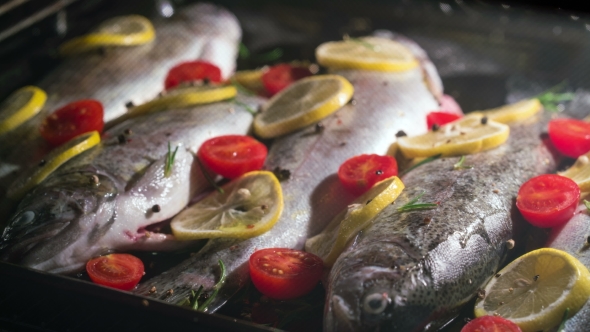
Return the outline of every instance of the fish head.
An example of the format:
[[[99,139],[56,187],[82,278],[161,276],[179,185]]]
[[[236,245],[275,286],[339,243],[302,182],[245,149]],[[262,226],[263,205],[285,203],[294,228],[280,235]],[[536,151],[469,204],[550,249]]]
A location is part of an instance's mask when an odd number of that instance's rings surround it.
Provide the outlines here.
[[[349,251],[346,256],[357,256],[355,260],[338,260],[335,264],[331,273],[332,279],[328,290],[327,313],[325,321],[325,330],[332,331],[426,331],[433,330],[427,325],[428,320],[425,316],[433,311],[428,305],[429,293],[433,286],[429,270],[423,261],[417,261],[398,245],[393,242],[376,242],[374,246],[380,246],[380,250],[372,251],[373,256],[367,257],[361,252]],[[376,264],[367,264],[367,261],[382,262],[391,262],[390,267]],[[383,260],[375,258],[384,255],[389,257]],[[345,261],[349,262],[347,266],[343,266]]]
[[[0,239],[0,259],[32,268],[57,273],[67,273],[81,269],[83,265],[75,256],[100,253],[101,248],[94,245],[114,220],[114,201],[119,193],[114,180],[110,177],[92,170],[77,170],[56,175],[48,178],[25,196],[10,219]],[[101,224],[100,220],[109,215],[107,222]]]

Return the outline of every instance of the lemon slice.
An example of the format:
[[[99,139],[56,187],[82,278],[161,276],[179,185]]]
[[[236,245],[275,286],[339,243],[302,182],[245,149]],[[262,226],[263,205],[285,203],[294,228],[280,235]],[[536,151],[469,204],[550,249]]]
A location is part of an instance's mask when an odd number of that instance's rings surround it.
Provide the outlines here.
[[[363,37],[361,38],[352,38],[342,41],[322,43],[316,50],[316,57],[320,65],[335,68],[342,68],[383,71],[403,71],[415,68],[419,63],[408,49],[400,43],[389,39],[376,37]]]
[[[563,172],[558,172],[559,175],[567,177],[571,179],[579,185],[581,192],[590,192],[590,152],[589,152],[577,158],[576,162],[569,168]]]
[[[34,86],[27,86],[18,90],[9,96],[0,106],[0,135],[1,135],[17,127],[37,114],[38,114],[44,105],[47,98],[46,92]]]
[[[79,53],[102,47],[115,46],[130,46],[146,44],[154,39],[155,33],[153,26],[147,18],[137,15],[115,17],[104,22],[93,32],[73,39],[61,45],[59,49],[60,54],[65,55],[70,55]]]
[[[216,102],[233,98],[237,95],[237,91],[235,87],[230,85],[223,86],[209,85],[203,85],[201,86],[181,86],[168,91],[164,94],[144,104],[139,105],[129,109],[127,113],[114,120],[109,123],[109,128],[113,125],[134,117],[146,114],[163,111],[169,109],[180,108]]]
[[[377,183],[368,191],[357,199],[344,210],[339,213],[328,225],[321,233],[307,240],[305,246],[305,250],[322,258],[326,266],[332,266],[336,260],[344,249],[348,241],[355,236],[358,232],[367,227],[378,214],[387,206],[396,200],[404,188],[404,185],[398,177],[394,176]]]
[[[236,82],[241,85],[245,88],[252,91],[258,93],[266,91],[262,82],[262,77],[265,71],[262,69],[257,70],[250,70],[238,71],[233,75],[231,80]]]
[[[294,83],[270,99],[261,113],[257,115],[254,121],[254,131],[260,138],[274,138],[300,129],[316,122],[328,116],[346,104],[352,98],[354,87],[344,78],[337,75],[320,75],[304,78]]]
[[[477,114],[485,116],[494,121],[506,124],[524,120],[539,112],[543,107],[539,100],[535,98],[520,101],[516,103],[503,106],[498,108],[482,111],[477,111],[470,113],[472,115]]]
[[[91,148],[100,143],[100,135],[96,130],[88,133],[82,134],[74,138],[53,150],[45,157],[43,162],[37,166],[31,169],[14,182],[8,190],[7,195],[9,198],[16,199],[20,198],[28,191],[40,183],[61,165],[77,155]]]
[[[178,214],[171,222],[172,231],[178,240],[189,240],[224,237],[237,238],[250,238],[264,233],[270,230],[278,220],[283,210],[283,201],[282,190],[278,180],[272,172],[264,171],[255,171],[247,173],[223,186],[223,193],[215,192]]]
[[[455,156],[475,153],[493,148],[502,144],[508,139],[510,130],[509,126],[501,123],[489,120],[485,121],[485,117],[478,115],[470,115],[461,119],[442,126],[437,131],[430,131],[426,134],[410,137],[407,136],[398,138],[398,146],[406,158],[428,157],[440,154],[443,156]]]
[[[510,320],[519,326],[523,332],[545,331],[559,324],[566,309],[570,310],[570,317],[578,311],[590,297],[590,273],[586,267],[570,254],[560,250],[549,248],[543,248],[528,253],[516,259],[499,272],[500,277],[494,277],[486,286],[484,299],[476,301],[475,310],[475,316],[498,315]]]

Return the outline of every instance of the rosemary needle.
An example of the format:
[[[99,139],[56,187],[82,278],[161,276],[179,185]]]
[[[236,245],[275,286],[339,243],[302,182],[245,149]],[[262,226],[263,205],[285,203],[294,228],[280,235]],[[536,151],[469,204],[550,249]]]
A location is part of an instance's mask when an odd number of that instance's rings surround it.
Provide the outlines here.
[[[165,162],[165,169],[164,173],[165,177],[169,177],[172,169],[176,154],[178,150],[178,146],[177,145],[173,153],[171,150],[171,146],[169,141],[168,144],[168,151],[166,155]]]
[[[469,165],[464,165],[464,163],[466,159],[467,158],[463,155],[457,163],[453,165],[454,170],[467,169],[471,169],[474,167]]]
[[[585,206],[586,206],[587,210],[590,211],[590,201],[586,200],[583,201]]]
[[[224,192],[224,190],[216,184],[214,180],[212,179],[202,163],[198,157],[194,158],[196,159],[201,171],[210,185],[212,185],[219,193],[223,194]]]
[[[443,154],[439,154],[431,157],[429,157],[423,160],[409,168],[399,173],[399,175],[400,177],[406,174],[412,170],[420,166],[433,161],[441,157],[442,155]]]
[[[422,192],[416,197],[409,202],[402,206],[398,208],[397,209],[398,212],[405,212],[417,210],[425,210],[432,209],[438,207],[438,203],[417,203],[419,199],[423,196],[425,192]]]

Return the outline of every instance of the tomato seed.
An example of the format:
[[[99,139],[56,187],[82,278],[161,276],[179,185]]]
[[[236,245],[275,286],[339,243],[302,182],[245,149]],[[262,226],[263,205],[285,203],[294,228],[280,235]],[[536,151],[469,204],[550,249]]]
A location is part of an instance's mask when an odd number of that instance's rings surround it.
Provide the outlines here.
[[[283,270],[278,270],[278,273],[282,275],[283,274]]]

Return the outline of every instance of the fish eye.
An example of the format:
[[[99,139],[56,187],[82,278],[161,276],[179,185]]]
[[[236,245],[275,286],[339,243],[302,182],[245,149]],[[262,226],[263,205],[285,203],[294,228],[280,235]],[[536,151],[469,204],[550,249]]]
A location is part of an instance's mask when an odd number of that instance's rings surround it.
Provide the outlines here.
[[[16,225],[23,226],[31,222],[35,217],[35,213],[32,211],[27,211],[23,213],[22,213],[18,219],[15,222]]]
[[[374,293],[365,297],[363,305],[363,309],[365,313],[376,315],[381,314],[386,308],[390,301],[390,299],[386,293]]]

